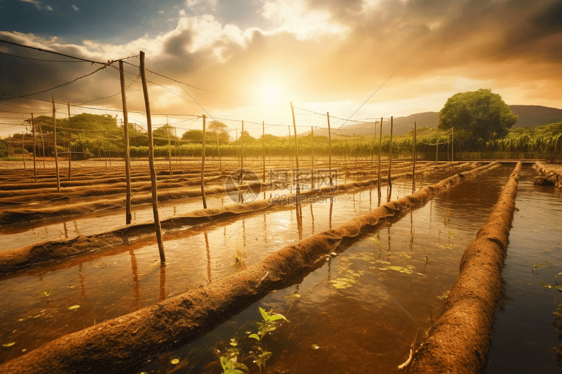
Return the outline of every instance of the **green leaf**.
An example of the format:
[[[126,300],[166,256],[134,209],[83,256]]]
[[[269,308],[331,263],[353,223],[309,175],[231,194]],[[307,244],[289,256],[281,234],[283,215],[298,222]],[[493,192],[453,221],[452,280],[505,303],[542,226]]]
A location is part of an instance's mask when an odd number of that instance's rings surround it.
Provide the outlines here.
[[[5,344],[1,345],[4,347],[10,347],[14,345],[16,343],[14,342]]]
[[[284,316],[279,314],[276,314],[269,317],[270,322],[271,321],[284,320],[288,322],[290,322]]]
[[[176,359],[171,360],[171,363],[175,365],[179,363],[180,361],[180,360],[176,358]]]
[[[71,306],[67,309],[72,310],[80,308],[80,305],[74,305],[72,306]]]
[[[261,340],[259,335],[258,335],[254,333],[254,334],[249,335],[248,337],[251,338],[255,339],[259,341]]]
[[[269,315],[267,313],[263,308],[259,307],[260,314],[261,314],[263,319],[265,320],[263,321],[267,321],[269,319]]]

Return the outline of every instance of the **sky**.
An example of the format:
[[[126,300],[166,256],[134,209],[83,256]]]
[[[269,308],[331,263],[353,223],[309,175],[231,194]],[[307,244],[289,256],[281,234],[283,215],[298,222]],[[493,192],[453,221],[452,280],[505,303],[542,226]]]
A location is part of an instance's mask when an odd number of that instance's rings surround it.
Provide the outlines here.
[[[375,118],[387,118],[439,110],[454,93],[487,88],[500,95],[508,104],[562,107],[562,0],[550,0],[239,0],[112,0],[0,0],[0,39],[101,62],[126,58],[127,106],[131,110],[130,121],[146,126],[145,108],[138,67],[140,50],[145,52],[150,103],[155,128],[167,122],[178,127],[178,133],[201,127],[201,119],[185,115],[207,115],[241,131],[241,120],[253,136],[260,136],[264,120],[267,134],[286,135],[292,122],[290,102],[295,106],[295,119],[299,132],[327,125],[326,116],[314,114],[330,112],[333,128]],[[31,50],[0,42],[0,136],[26,129],[19,124],[31,115],[50,115],[52,96],[57,103],[57,116],[68,117],[67,103],[71,103],[71,115],[87,112],[122,117],[119,72],[111,65],[68,85],[45,91],[90,73],[103,66]],[[186,84],[181,86],[167,76]]]

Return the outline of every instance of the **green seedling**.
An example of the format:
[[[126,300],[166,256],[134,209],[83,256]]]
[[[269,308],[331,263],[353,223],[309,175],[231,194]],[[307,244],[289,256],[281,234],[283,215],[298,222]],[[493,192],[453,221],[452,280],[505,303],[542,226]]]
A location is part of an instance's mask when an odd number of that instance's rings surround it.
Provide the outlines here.
[[[537,272],[535,271],[539,268],[543,269],[547,267],[548,265],[552,265],[554,263],[550,262],[548,262],[545,264],[535,263],[533,267],[533,272]]]
[[[223,374],[238,374],[243,373],[248,371],[247,366],[237,361],[240,354],[240,349],[233,347],[227,349],[225,355],[220,357],[220,362],[223,369]],[[237,345],[236,340],[237,339],[233,338],[230,344],[236,343],[234,346]]]
[[[266,312],[263,308],[259,307],[260,313],[263,319],[263,322],[257,322],[258,328],[258,333],[249,335],[249,337],[260,341],[269,333],[275,330],[277,321],[282,320],[288,321],[283,315],[277,314],[273,314],[273,310]]]
[[[455,236],[457,234],[453,232],[452,233],[449,229],[448,236],[449,239]]]
[[[259,352],[254,352],[250,355],[254,360],[253,362],[257,365],[260,371],[261,374],[263,368],[264,370],[265,368],[265,364],[268,359],[272,357],[272,352],[266,351],[264,350],[260,347],[258,347]]]
[[[562,292],[562,285],[555,285],[557,286],[550,285],[544,282],[540,281],[540,284],[544,287],[542,288],[549,289],[557,289],[557,290]]]
[[[237,266],[241,266],[245,265],[245,264],[247,257],[246,249],[240,248],[237,243],[234,255],[234,261],[232,265]]]
[[[39,291],[37,292],[46,296],[46,297],[50,296],[50,295],[55,288],[52,288],[52,289],[47,292],[48,291]]]

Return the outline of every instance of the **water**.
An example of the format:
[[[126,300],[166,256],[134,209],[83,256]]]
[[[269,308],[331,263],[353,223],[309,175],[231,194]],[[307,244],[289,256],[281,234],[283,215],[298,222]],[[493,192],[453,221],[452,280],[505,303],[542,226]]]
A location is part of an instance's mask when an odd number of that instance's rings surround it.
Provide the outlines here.
[[[560,373],[562,365],[562,330],[558,327],[554,315],[556,298],[558,303],[562,303],[562,295],[558,290],[544,288],[540,282],[556,285],[555,276],[562,271],[562,192],[551,187],[533,186],[533,178],[537,175],[533,169],[525,167],[519,184],[516,205],[519,209],[514,218],[506,260],[502,275],[505,282],[504,292],[505,296],[496,315],[488,366],[488,373]],[[545,269],[538,267],[533,271],[535,263],[546,265]],[[562,328],[562,318],[558,322]]]
[[[0,279],[0,331],[3,344],[15,342],[15,346],[0,350],[0,363],[16,357],[58,337],[131,312],[156,303],[173,295],[227,276],[240,270],[233,263],[236,248],[243,249],[247,254],[246,265],[253,264],[287,245],[296,243],[303,238],[341,224],[378,206],[377,190],[365,190],[339,195],[325,203],[303,206],[303,219],[297,219],[296,209],[282,207],[245,216],[241,219],[236,217],[201,226],[189,227],[164,233],[167,266],[160,267],[158,251],[153,235],[143,236],[131,244],[122,245],[107,251],[79,257],[45,267],[25,270]],[[410,181],[395,181],[392,199],[409,194],[411,190]],[[440,172],[417,182],[419,187],[436,182],[453,172]],[[334,272],[339,265],[338,258],[334,263]],[[75,304],[81,307],[70,310]]]
[[[500,168],[457,186],[403,217],[391,220],[346,245],[342,254],[329,260],[306,276],[302,282],[270,294],[197,340],[155,357],[148,358],[146,363],[132,372],[171,372],[175,369],[196,373],[215,373],[221,370],[218,358],[231,348],[231,339],[235,339],[241,352],[238,359],[249,367],[251,373],[259,373],[258,368],[249,352],[257,352],[257,342],[247,337],[247,332],[258,332],[256,322],[260,321],[259,307],[286,315],[290,323],[280,322],[273,333],[265,337],[259,345],[264,351],[271,352],[271,357],[266,364],[274,373],[296,373],[327,372],[331,373],[398,372],[397,367],[407,359],[410,346],[418,333],[419,340],[438,316],[449,290],[457,278],[459,261],[466,246],[475,239],[476,232],[486,220],[512,170],[512,166]],[[172,360],[179,360],[176,366]]]

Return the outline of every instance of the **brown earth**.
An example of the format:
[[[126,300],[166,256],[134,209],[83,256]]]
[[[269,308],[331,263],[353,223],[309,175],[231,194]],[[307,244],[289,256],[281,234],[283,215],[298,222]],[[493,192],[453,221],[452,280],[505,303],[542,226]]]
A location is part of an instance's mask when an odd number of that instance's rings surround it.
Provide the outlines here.
[[[326,255],[333,251],[338,251],[338,246],[346,240],[355,238],[376,226],[382,221],[403,215],[414,207],[422,205],[436,194],[443,192],[466,179],[500,166],[498,162],[469,171],[457,174],[438,183],[421,189],[413,194],[382,206],[368,213],[357,217],[337,228],[314,235],[302,241],[297,246],[287,246],[244,271],[204,287],[197,288],[152,306],[57,339],[25,355],[0,365],[0,373],[116,373],[131,368],[150,357],[191,340],[234,313],[246,307],[273,290],[286,287],[319,264]]]
[[[521,166],[520,161],[512,173],[487,221],[478,232],[475,240],[466,248],[460,263],[460,273],[448,296],[441,315],[428,332],[427,338],[415,353],[406,371],[410,373],[446,373],[473,374],[485,372],[497,305],[502,293],[502,282],[501,273],[507,252],[508,238],[515,209],[515,200]]]

